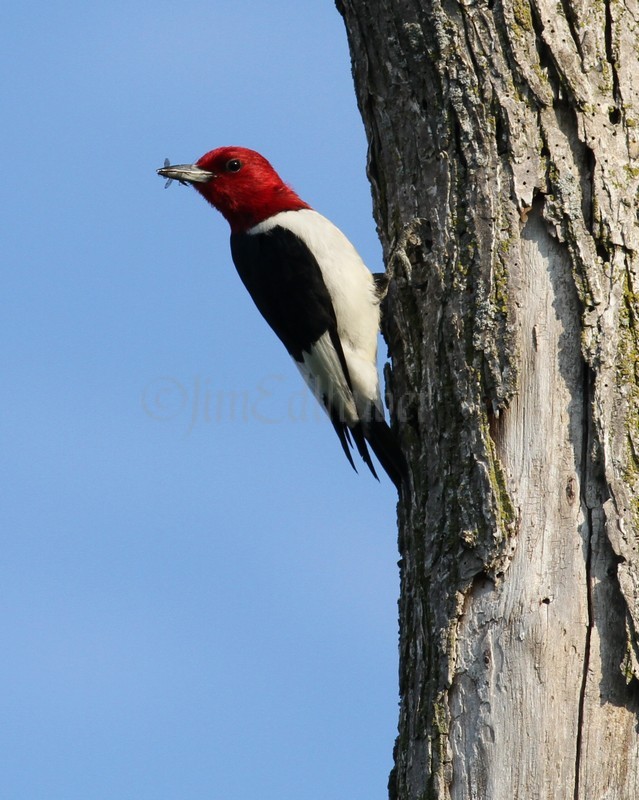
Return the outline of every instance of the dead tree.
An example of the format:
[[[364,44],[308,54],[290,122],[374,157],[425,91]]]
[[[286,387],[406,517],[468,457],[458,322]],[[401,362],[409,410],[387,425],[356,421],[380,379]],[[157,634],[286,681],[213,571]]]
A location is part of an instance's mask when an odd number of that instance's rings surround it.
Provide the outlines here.
[[[413,483],[399,502],[400,598],[400,717],[390,798],[505,800],[631,800],[639,797],[639,650],[639,223],[639,9],[635,0],[337,0],[347,28],[358,100],[369,143],[368,168],[377,223],[391,280],[385,304],[385,333],[393,363],[386,380],[394,424],[411,463]]]

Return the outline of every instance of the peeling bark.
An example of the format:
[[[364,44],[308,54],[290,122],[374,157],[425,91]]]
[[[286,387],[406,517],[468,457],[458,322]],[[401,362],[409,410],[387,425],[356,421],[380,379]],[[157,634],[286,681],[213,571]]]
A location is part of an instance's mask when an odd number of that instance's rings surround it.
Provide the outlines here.
[[[639,551],[639,10],[636,0],[464,0],[337,0],[349,37],[357,95],[369,142],[369,172],[378,227],[391,280],[385,306],[385,330],[393,365],[387,371],[388,398],[396,428],[413,467],[412,490],[400,499],[400,717],[390,798],[628,800],[639,795]]]

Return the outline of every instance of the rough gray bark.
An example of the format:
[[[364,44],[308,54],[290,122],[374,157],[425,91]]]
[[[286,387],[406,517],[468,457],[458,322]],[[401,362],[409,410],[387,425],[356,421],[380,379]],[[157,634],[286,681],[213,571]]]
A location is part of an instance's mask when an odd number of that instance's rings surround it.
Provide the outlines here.
[[[400,628],[400,717],[390,798],[486,798],[490,800],[627,800],[639,796],[639,666],[637,640],[639,625],[639,226],[639,11],[636,0],[337,0],[347,28],[358,100],[369,140],[369,169],[376,217],[391,279],[385,310],[385,332],[394,363],[387,377],[394,421],[414,471],[413,487],[399,502],[401,569]]]

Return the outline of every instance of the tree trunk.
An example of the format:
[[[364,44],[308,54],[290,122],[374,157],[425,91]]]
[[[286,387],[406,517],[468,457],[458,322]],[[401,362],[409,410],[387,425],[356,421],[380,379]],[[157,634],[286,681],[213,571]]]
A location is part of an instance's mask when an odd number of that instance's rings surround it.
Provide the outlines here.
[[[639,183],[639,10],[635,0],[337,0],[348,31],[358,101],[369,140],[369,169],[376,218],[391,279],[385,306],[385,332],[394,366],[386,374],[393,421],[413,469],[412,486],[399,503],[401,570],[400,627],[400,720],[389,796],[403,800],[438,798],[502,800],[629,800],[639,796],[639,650],[639,262],[638,191]]]

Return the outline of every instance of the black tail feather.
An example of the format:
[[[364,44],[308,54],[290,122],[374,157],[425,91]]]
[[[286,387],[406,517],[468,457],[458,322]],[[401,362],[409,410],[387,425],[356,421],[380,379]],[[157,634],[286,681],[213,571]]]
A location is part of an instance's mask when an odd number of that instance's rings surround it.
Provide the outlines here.
[[[394,435],[384,418],[382,412],[374,405],[368,419],[351,427],[344,423],[336,412],[326,404],[328,413],[343,450],[352,468],[357,472],[357,468],[352,457],[351,447],[354,445],[362,459],[374,477],[379,480],[377,473],[369,452],[368,444],[379,462],[399,492],[402,486],[407,482],[408,472],[407,463]]]
[[[355,427],[351,428],[351,433],[358,451],[363,460],[368,467],[374,477],[378,480],[379,479],[367,448],[365,435],[363,427],[361,423],[358,423]]]
[[[339,439],[340,443],[347,458],[354,471],[357,472],[357,469],[353,460],[350,448],[351,439],[349,429],[340,421],[331,417],[331,421]]]
[[[399,492],[402,486],[406,484],[408,479],[408,468],[406,460],[400,448],[396,438],[389,426],[381,415],[374,412],[371,418],[365,425],[365,433],[366,439],[376,457]]]

